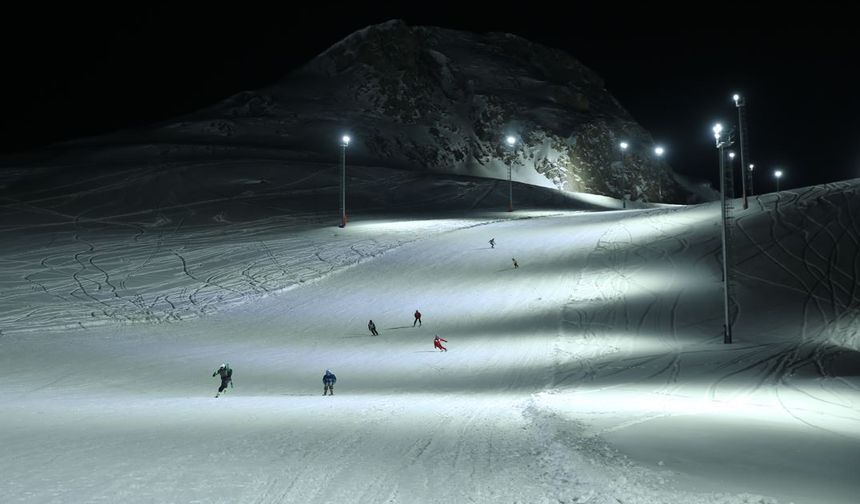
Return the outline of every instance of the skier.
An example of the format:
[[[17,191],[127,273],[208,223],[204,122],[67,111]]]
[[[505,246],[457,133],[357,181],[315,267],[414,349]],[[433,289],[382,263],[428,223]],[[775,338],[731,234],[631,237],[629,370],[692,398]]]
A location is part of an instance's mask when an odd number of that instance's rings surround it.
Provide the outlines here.
[[[323,376],[322,380],[324,384],[324,391],[323,396],[325,396],[327,391],[329,395],[333,395],[333,387],[337,379],[335,375],[328,369],[327,369],[324,376]]]
[[[232,377],[232,370],[227,363],[223,363],[213,374],[212,377],[215,377],[216,375],[220,375],[221,383],[215,398],[218,398],[221,393],[225,393],[228,384],[233,388]]]
[[[421,313],[416,309],[415,313],[414,314],[415,319],[413,323],[413,328],[417,322],[420,328],[421,325]]]
[[[377,333],[376,327],[373,321],[371,319],[368,324],[368,328],[372,334],[374,336],[378,336],[378,331]]]
[[[440,350],[440,351],[444,351],[447,352],[447,348],[443,346],[441,342],[446,342],[448,341],[442,338],[441,338],[437,335],[436,334],[434,341],[434,347]]]
[[[517,262],[515,258],[512,258],[513,266],[515,269],[519,267]]]
[[[492,238],[489,241],[490,246],[491,244],[491,248],[494,248],[495,243],[494,238]]]

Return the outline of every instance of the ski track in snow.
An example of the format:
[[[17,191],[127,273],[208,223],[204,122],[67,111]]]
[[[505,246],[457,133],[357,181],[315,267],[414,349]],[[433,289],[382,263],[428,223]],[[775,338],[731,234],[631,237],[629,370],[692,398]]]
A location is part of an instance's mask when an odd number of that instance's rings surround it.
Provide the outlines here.
[[[471,225],[464,221],[451,221],[439,224],[440,229],[425,229],[386,236],[383,240],[368,239],[338,247],[324,238],[328,231],[298,232],[293,237],[279,238],[277,227],[258,230],[260,244],[267,260],[256,259],[260,254],[245,242],[209,245],[232,231],[180,233],[181,220],[170,234],[160,231],[155,235],[139,228],[129,239],[132,243],[100,240],[97,234],[105,229],[88,229],[76,219],[71,243],[57,236],[43,248],[48,253],[38,261],[39,269],[27,271],[20,268],[5,268],[6,284],[12,286],[0,300],[5,316],[0,316],[0,327],[6,333],[58,331],[118,322],[167,322],[211,313],[220,306],[241,303],[318,279],[339,269],[361,262],[405,243],[419,239],[424,232],[434,232]],[[34,299],[30,291],[12,277],[20,271],[22,280],[63,302],[57,303],[45,298]],[[159,280],[169,278],[168,286],[136,283],[135,279],[157,276]],[[24,266],[28,261],[22,256],[4,259],[4,263]],[[171,277],[170,269],[176,269],[188,278],[184,282]],[[111,268],[98,264],[99,257],[110,257]],[[34,306],[23,315],[19,314],[20,306]],[[69,256],[77,269],[66,275],[71,269]],[[68,281],[76,287],[68,290]],[[238,260],[247,257],[245,264]]]
[[[116,225],[113,218],[89,220],[82,215],[3,253],[4,292],[0,299],[0,366],[8,373],[0,440],[8,453],[0,468],[8,477],[0,489],[10,502],[210,502],[428,502],[759,503],[792,502],[842,502],[859,489],[851,478],[822,482],[807,495],[792,495],[792,485],[732,483],[722,492],[696,487],[697,471],[669,458],[669,467],[649,468],[625,434],[669,431],[686,418],[778,425],[796,435],[857,447],[860,428],[860,383],[833,363],[858,351],[857,331],[860,230],[844,185],[755,197],[747,214],[737,210],[735,251],[738,305],[735,345],[723,346],[717,206],[597,213],[539,212],[497,217],[355,222],[341,230],[286,220],[189,226],[165,204],[165,222]],[[234,363],[236,387],[216,401],[206,375],[224,358]],[[318,372],[331,364],[340,375],[335,397],[321,399]],[[761,310],[784,298],[791,307],[786,322]],[[450,339],[447,353],[432,352],[429,340],[436,331]],[[408,315],[416,306],[425,314],[424,328],[411,328]],[[360,331],[371,313],[382,333],[377,338]],[[826,207],[828,213],[803,212],[805,205]],[[496,251],[483,246],[489,235],[497,237]],[[511,269],[509,256],[517,257],[521,268]]]

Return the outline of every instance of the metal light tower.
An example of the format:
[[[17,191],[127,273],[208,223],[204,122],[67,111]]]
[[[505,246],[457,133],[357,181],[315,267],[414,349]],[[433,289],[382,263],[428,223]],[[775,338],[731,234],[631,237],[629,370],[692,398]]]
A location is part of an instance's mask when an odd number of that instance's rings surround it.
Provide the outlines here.
[[[508,212],[513,211],[512,200],[512,170],[513,158],[509,163],[508,170],[509,192],[509,203]],[[506,142],[509,147],[513,148],[516,143],[516,139],[513,135],[506,136]]]
[[[783,174],[784,173],[780,170],[775,170],[774,172],[774,176],[776,180],[776,191],[779,192],[779,190],[780,180]]]
[[[341,223],[338,227],[345,227],[347,222],[346,203],[346,168],[345,163],[346,149],[351,139],[348,135],[344,135],[341,139],[341,192],[340,205]]]
[[[748,168],[749,170],[749,178],[750,186],[749,191],[751,196],[754,196],[754,176],[753,178],[754,170],[754,164],[750,163]]]
[[[713,128],[716,144],[719,154],[720,183],[721,203],[721,217],[722,261],[724,292],[724,343],[729,345],[732,341],[731,324],[729,309],[728,264],[727,229],[725,173],[725,156],[724,149],[732,144],[731,139],[727,138],[721,141],[722,125],[716,124]]]
[[[619,143],[621,155],[622,184],[622,189],[621,193],[622,199],[622,208],[626,208],[626,179],[627,177],[625,168],[624,163],[626,151],[629,145],[625,140]]]
[[[662,158],[666,150],[661,146],[657,145],[654,149],[654,153],[658,158]],[[662,178],[658,178],[658,196],[661,202],[663,201],[662,190]]]
[[[743,168],[746,164],[745,125],[745,113],[744,109],[745,103],[742,97],[738,94],[734,94],[733,99],[738,110],[739,133],[740,139],[741,174],[742,184],[742,209],[748,209],[748,203],[746,185],[747,174]]]
[[[730,151],[728,152],[729,162],[729,168],[734,174],[734,167],[733,169],[734,164],[734,160],[736,156],[736,155],[734,151]]]

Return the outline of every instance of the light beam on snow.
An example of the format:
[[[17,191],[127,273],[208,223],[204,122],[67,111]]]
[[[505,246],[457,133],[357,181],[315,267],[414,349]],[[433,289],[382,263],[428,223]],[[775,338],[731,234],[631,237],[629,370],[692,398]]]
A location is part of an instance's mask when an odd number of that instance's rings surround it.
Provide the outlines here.
[[[812,426],[854,439],[860,439],[860,419],[850,404],[824,404],[818,399],[809,397],[804,390],[781,390],[777,395],[771,390],[750,393],[749,386],[729,388],[725,387],[717,397],[711,397],[709,386],[693,386],[687,383],[675,390],[655,391],[653,385],[644,385],[631,382],[609,387],[582,384],[571,390],[540,394],[540,402],[558,412],[576,419],[584,414],[589,416],[608,417],[616,416],[627,419],[617,423],[605,422],[604,432],[629,428],[647,422],[667,417],[697,417],[723,418],[731,421],[748,422],[752,421],[797,430],[805,430]]]

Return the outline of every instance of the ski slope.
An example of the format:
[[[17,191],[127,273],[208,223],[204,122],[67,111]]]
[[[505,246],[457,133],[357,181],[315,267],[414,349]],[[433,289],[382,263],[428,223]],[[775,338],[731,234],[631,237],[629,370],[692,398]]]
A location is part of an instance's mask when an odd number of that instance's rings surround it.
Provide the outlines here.
[[[307,226],[283,230],[268,220],[246,221],[231,234],[212,224],[174,233],[68,223],[43,234],[9,228],[3,274],[18,281],[5,294],[0,353],[4,392],[0,399],[2,502],[408,503],[495,502],[524,503],[853,503],[860,488],[860,357],[858,351],[858,181],[756,197],[750,210],[738,215],[735,233],[739,308],[733,345],[723,345],[718,205],[605,212],[547,211],[432,213],[408,217],[355,217],[347,227]],[[216,400],[215,368],[226,360],[234,370],[235,387]],[[334,397],[322,397],[321,376],[327,367],[339,376]],[[448,353],[433,350],[433,335],[447,339]],[[412,327],[414,309],[423,313],[423,326]],[[373,318],[380,334],[373,338],[365,326]]]

